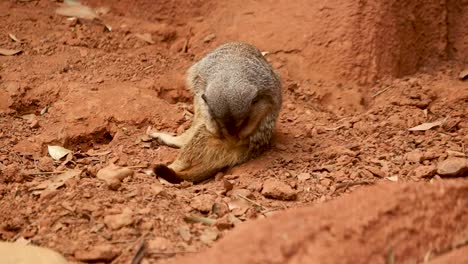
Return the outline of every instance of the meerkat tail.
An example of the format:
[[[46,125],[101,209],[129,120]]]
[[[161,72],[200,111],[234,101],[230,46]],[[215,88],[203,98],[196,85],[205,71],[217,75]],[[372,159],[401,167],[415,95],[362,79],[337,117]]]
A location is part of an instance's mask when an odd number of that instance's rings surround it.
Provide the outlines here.
[[[184,179],[178,176],[176,172],[167,166],[162,164],[161,164],[154,166],[154,172],[157,176],[162,178],[167,181],[173,184],[177,184],[181,183]]]

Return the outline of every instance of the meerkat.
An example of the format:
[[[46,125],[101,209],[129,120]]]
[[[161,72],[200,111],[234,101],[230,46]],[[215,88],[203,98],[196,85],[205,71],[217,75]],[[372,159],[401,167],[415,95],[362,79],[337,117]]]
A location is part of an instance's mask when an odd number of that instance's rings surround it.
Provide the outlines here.
[[[156,175],[172,183],[179,183],[184,180],[196,183],[206,180],[222,170],[245,162],[256,157],[269,147],[277,119],[282,106],[281,82],[280,78],[258,49],[250,44],[234,42],[221,45],[188,69],[186,81],[187,85],[194,95],[194,117],[190,128],[180,135],[175,136],[162,132],[148,132],[151,137],[157,139],[163,144],[181,149],[175,161],[168,166],[160,164],[153,167]]]

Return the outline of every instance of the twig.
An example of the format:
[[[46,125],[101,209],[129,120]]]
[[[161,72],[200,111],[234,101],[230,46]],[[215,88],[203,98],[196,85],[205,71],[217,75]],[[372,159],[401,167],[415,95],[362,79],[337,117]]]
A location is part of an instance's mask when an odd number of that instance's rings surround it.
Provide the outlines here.
[[[393,87],[391,86],[388,87],[379,91],[372,96],[372,98],[374,98],[385,92],[391,88]]]
[[[145,71],[154,67],[154,65],[151,65],[146,67],[142,70]]]
[[[185,216],[184,219],[185,221],[190,222],[198,222],[203,223],[209,225],[214,225],[216,221],[216,220],[209,218],[205,217],[191,216]]]
[[[195,252],[179,251],[175,251],[171,252],[151,252],[148,254],[153,255],[164,255],[168,257],[171,257],[176,255],[179,254],[195,253]]]
[[[121,254],[116,257],[111,263],[111,264],[115,263],[119,262],[117,261],[125,254],[130,252],[132,248],[137,248],[137,252],[138,251],[140,250],[140,246],[142,243],[144,248],[144,244],[145,238],[147,234],[145,233],[144,233],[135,241],[136,242],[125,249],[125,250],[121,252]],[[131,263],[133,264],[133,262]],[[137,253],[138,255],[138,252]],[[134,258],[133,259],[134,261]],[[140,260],[141,262],[141,259]]]
[[[259,207],[263,210],[267,210],[269,209],[260,204],[240,194],[237,194],[237,196],[255,205]]]
[[[132,259],[132,264],[140,264],[140,263],[143,258],[145,254],[145,240],[143,235],[139,240],[141,241],[137,244],[136,251]]]
[[[346,126],[343,125],[338,126],[333,128],[325,128],[326,131],[335,131],[340,129]]]
[[[358,185],[370,184],[374,184],[376,182],[367,180],[363,180],[361,181],[354,181],[356,182],[351,181],[343,182],[336,185],[336,189],[335,190],[332,194],[333,194],[338,190],[342,188],[344,188],[344,192],[345,191],[350,187]]]
[[[54,172],[48,171],[50,172],[36,172],[26,173],[26,175],[48,175],[59,174],[67,172],[65,171],[52,171]]]
[[[143,168],[148,168],[148,166],[146,165],[136,165],[134,166],[128,166],[124,168],[134,169]]]

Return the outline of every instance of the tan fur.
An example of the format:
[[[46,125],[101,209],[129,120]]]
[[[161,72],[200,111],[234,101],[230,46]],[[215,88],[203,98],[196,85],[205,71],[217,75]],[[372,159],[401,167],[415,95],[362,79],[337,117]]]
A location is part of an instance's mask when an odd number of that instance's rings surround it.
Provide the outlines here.
[[[269,145],[282,102],[281,95],[281,84],[279,79],[258,49],[248,44],[240,43],[229,43],[219,47],[191,67],[188,72],[187,79],[187,84],[194,93],[194,119],[190,128],[181,135],[174,136],[161,132],[154,132],[149,135],[158,139],[164,144],[182,148],[176,160],[168,166],[162,165],[157,165],[154,170],[158,176],[175,183],[185,180],[195,182],[199,182],[209,178],[224,168],[237,165],[257,156],[265,150]]]

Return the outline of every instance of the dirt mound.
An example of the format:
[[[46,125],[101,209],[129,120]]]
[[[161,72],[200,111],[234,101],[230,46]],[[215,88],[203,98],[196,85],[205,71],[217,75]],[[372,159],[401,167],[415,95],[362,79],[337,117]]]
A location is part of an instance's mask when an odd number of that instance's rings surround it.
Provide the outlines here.
[[[439,256],[467,242],[468,238],[468,228],[465,224],[468,220],[468,181],[459,181],[434,184],[409,184],[403,185],[387,184],[361,189],[352,194],[343,196],[326,204],[289,210],[281,212],[266,220],[257,220],[243,225],[212,248],[201,254],[176,259],[167,263],[340,263],[389,263],[389,258],[396,263],[420,262],[434,259],[434,263],[464,263],[463,258],[457,259]],[[437,258],[446,259],[440,262]]]

